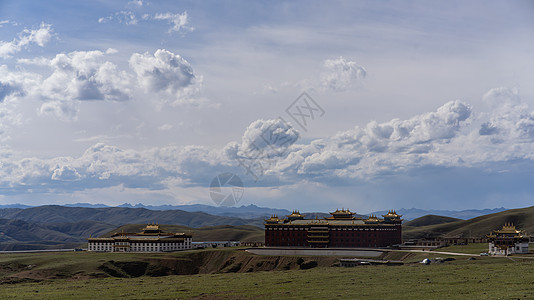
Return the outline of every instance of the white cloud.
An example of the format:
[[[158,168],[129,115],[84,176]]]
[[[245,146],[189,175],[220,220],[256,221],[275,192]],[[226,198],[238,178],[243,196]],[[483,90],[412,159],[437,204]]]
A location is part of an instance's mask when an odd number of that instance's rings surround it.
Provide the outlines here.
[[[247,128],[242,138],[238,154],[247,157],[256,157],[254,156],[267,157],[278,156],[283,153],[292,145],[297,141],[300,136],[298,132],[289,124],[280,119],[268,120],[257,120],[251,123]]]
[[[48,190],[52,188],[67,191],[80,191],[89,188],[103,188],[120,185],[130,188],[154,190],[168,190],[177,187],[206,185],[217,173],[230,172],[238,174],[250,185],[254,185],[237,162],[237,158],[260,159],[270,159],[269,164],[264,164],[263,177],[256,185],[264,186],[305,182],[332,182],[338,185],[351,185],[355,182],[369,181],[424,168],[441,167],[477,168],[488,163],[521,159],[534,161],[534,137],[530,135],[534,126],[534,115],[525,110],[517,114],[503,114],[499,109],[486,115],[472,113],[470,106],[458,100],[448,102],[432,112],[421,114],[405,120],[396,119],[386,122],[370,122],[365,126],[338,133],[331,138],[317,139],[305,144],[296,144],[300,134],[290,125],[279,119],[254,121],[245,130],[241,141],[228,143],[225,147],[213,148],[198,146],[168,146],[143,150],[123,149],[115,146],[98,143],[88,149],[79,157],[61,157],[49,159],[27,158],[16,160],[12,158],[0,158],[0,185],[11,188],[17,193],[24,193],[28,190]],[[500,129],[494,134],[479,135],[479,126],[486,121],[491,121]],[[498,136],[500,143],[491,140],[491,136]],[[159,130],[171,129],[165,123]]]
[[[19,104],[18,98],[25,97],[29,92],[28,87],[36,87],[40,80],[40,76],[30,73],[21,71],[19,72],[11,72],[6,65],[0,65],[0,141],[4,142],[10,139],[10,129],[15,126],[19,126],[25,118],[17,108]]]
[[[172,129],[173,127],[173,125],[167,123],[165,124],[164,124],[158,127],[158,130],[163,131],[167,131]]]
[[[61,53],[52,58],[39,57],[30,59],[17,59],[18,64],[34,65],[47,68],[52,72],[44,75],[21,70],[11,71],[4,65],[0,65],[0,101],[28,98],[41,101],[42,105],[38,110],[41,115],[51,116],[63,121],[72,121],[77,120],[79,109],[79,101],[126,101],[135,98],[140,100],[149,99],[155,99],[158,108],[165,104],[176,105],[188,104],[195,106],[202,105],[208,101],[200,97],[200,91],[203,77],[195,75],[190,64],[179,55],[166,50],[157,50],[153,55],[136,53],[132,54],[129,60],[130,69],[122,70],[107,57],[118,53],[117,49],[110,48],[105,51],[75,51],[68,53]]]
[[[171,12],[151,14],[143,14],[140,18],[136,13],[132,11],[120,11],[108,16],[99,18],[98,21],[100,23],[107,23],[111,21],[115,21],[121,24],[130,25],[138,25],[140,21],[148,22],[152,20],[161,21],[168,21],[166,22],[172,26],[168,29],[168,33],[179,32],[190,32],[195,29],[189,25],[189,21],[187,12],[179,13],[171,13]],[[132,4],[138,7],[143,7],[143,1],[133,1],[128,4]]]
[[[144,5],[148,5],[148,2],[145,2],[141,0],[135,0],[133,1],[129,1],[128,4],[129,5],[140,7],[142,7]]]
[[[152,17],[156,20],[167,20],[172,26],[169,30],[168,32],[170,33],[174,32],[178,32],[182,30],[191,31],[195,30],[194,29],[194,28],[189,26],[188,23],[188,16],[187,12],[185,12],[181,14],[163,13],[165,14],[157,14]]]
[[[13,23],[9,20],[0,20],[0,28],[4,26],[6,24],[8,24]]]
[[[50,101],[42,104],[39,110],[39,114],[50,116],[66,122],[73,121],[77,120],[78,113],[79,111],[79,107],[76,102],[72,101]]]
[[[377,175],[387,172],[395,172],[423,164],[432,164],[443,165],[441,157],[432,155],[448,145],[451,140],[459,136],[461,129],[466,126],[472,111],[468,105],[459,101],[452,101],[439,108],[434,112],[419,115],[407,120],[395,119],[384,123],[370,122],[363,128],[357,127],[352,130],[341,132],[329,139],[316,140],[308,145],[293,148],[293,150],[286,158],[275,165],[277,172],[290,176],[314,176],[338,178],[372,178]]]
[[[119,101],[128,99],[130,92],[128,75],[123,71],[119,71],[113,63],[103,60],[105,53],[98,51],[76,51],[66,54],[59,54],[54,58],[49,61],[49,65],[52,69],[53,73],[43,81],[43,95],[50,99],[81,100],[108,100]]]
[[[132,76],[125,71],[121,70],[114,64],[107,60],[105,56],[116,53],[115,49],[110,48],[106,52],[98,51],[78,51],[58,54],[52,59],[43,58],[25,59],[18,59],[19,63],[48,67],[53,72],[44,78],[40,75],[34,73],[17,71],[13,72],[9,71],[5,65],[1,67],[0,72],[3,76],[4,93],[0,92],[0,98],[14,95],[20,98],[26,96],[38,99],[45,102],[39,110],[41,114],[55,116],[64,121],[77,119],[78,104],[72,101],[98,100],[115,101],[124,101],[130,99],[132,90]]]
[[[516,89],[511,89],[504,87],[490,89],[483,97],[484,101],[491,106],[491,113],[487,115],[488,120],[481,125],[479,132],[480,136],[491,136],[492,141],[496,142],[503,141],[503,139],[509,139],[510,137],[517,138],[521,136],[520,125],[525,125],[530,117],[527,105],[523,103],[520,98],[519,93]]]
[[[102,17],[98,19],[99,24],[100,23],[106,23],[110,21],[116,20],[119,23],[127,25],[137,25],[139,21],[135,13],[131,11],[119,11],[107,17]]]
[[[179,55],[163,49],[159,49],[152,55],[148,53],[141,54],[136,52],[130,57],[129,64],[136,74],[139,84],[148,92],[156,93],[161,96],[164,101],[173,105],[177,105],[185,103],[195,105],[204,101],[198,97],[203,77],[195,75],[191,66],[188,62]]]
[[[321,84],[323,88],[335,91],[344,91],[351,87],[353,83],[357,80],[365,77],[367,72],[363,67],[357,64],[353,61],[349,61],[342,57],[335,59],[328,59],[324,61],[324,65],[325,71],[321,77]]]
[[[98,22],[101,23],[106,23],[112,20],[114,18],[111,16],[107,16],[109,17],[102,17],[98,19]]]
[[[81,179],[81,175],[78,173],[76,169],[68,166],[63,166],[56,168],[53,172],[51,178],[52,180],[63,181],[76,181]]]
[[[19,34],[18,38],[13,39],[11,42],[0,41],[0,58],[10,58],[12,54],[19,52],[24,48],[32,44],[35,44],[42,47],[48,42],[49,42],[52,36],[52,27],[50,24],[42,23],[38,29],[33,30],[25,29]]]

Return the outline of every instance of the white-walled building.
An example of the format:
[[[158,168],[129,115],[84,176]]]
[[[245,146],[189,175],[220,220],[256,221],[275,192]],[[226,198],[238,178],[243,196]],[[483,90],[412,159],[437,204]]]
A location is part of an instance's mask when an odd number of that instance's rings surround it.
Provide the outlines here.
[[[530,237],[526,235],[523,231],[517,230],[513,224],[505,224],[502,229],[493,231],[490,235],[487,236],[489,241],[489,249],[488,253],[491,255],[498,255],[523,254],[528,253],[528,249]]]
[[[108,238],[88,238],[88,251],[103,252],[167,252],[192,249],[192,236],[184,233],[166,233],[161,231],[158,225],[147,225],[141,233],[116,233]]]

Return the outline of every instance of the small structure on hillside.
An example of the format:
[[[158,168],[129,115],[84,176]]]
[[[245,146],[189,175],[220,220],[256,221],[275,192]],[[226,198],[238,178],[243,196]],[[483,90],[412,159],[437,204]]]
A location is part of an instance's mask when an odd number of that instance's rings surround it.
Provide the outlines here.
[[[159,225],[149,224],[139,233],[116,233],[108,238],[88,238],[88,251],[103,252],[167,252],[192,249],[192,236],[184,233],[166,233],[161,230]]]
[[[521,254],[528,253],[528,249],[530,237],[526,233],[522,231],[517,229],[514,225],[510,223],[506,223],[502,228],[503,229],[493,231],[491,234],[487,235],[489,244],[489,249],[488,253],[491,255],[500,255]]]

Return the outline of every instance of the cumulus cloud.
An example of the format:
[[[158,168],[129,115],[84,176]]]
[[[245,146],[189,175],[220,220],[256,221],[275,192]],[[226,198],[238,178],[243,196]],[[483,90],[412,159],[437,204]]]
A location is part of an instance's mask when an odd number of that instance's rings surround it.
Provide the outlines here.
[[[40,57],[29,59],[17,59],[18,64],[33,65],[50,69],[50,74],[26,71],[19,69],[15,71],[10,70],[6,65],[0,65],[0,103],[8,99],[12,100],[26,98],[34,99],[43,102],[38,112],[42,115],[52,116],[63,121],[76,121],[79,110],[79,101],[126,101],[132,98],[155,99],[158,108],[165,104],[176,105],[186,104],[197,106],[208,102],[199,96],[202,83],[202,77],[195,74],[190,64],[179,55],[163,49],[157,50],[154,54],[144,53],[134,53],[130,56],[128,69],[120,69],[116,64],[111,62],[109,56],[118,53],[116,49],[110,48],[105,51],[96,50],[90,51],[75,51],[68,53],[60,53],[51,58]]]
[[[159,49],[153,55],[148,53],[141,54],[136,53],[131,56],[129,62],[130,66],[136,74],[139,84],[148,92],[158,93],[165,101],[173,105],[188,103],[189,104],[195,104],[201,101],[198,97],[199,92],[202,82],[202,77],[195,75],[191,66],[186,60],[179,55],[163,49]]]
[[[54,58],[48,61],[49,67],[54,71],[51,75],[43,81],[42,87],[44,96],[51,99],[80,100],[106,100],[119,101],[129,99],[130,92],[128,75],[123,71],[119,71],[117,67],[113,63],[104,60],[105,53],[101,51],[77,51],[66,54],[59,54]]]
[[[318,75],[306,78],[296,81],[291,80],[283,83],[279,86],[280,88],[289,87],[298,88],[304,90],[315,90],[325,92],[343,92],[353,87],[366,77],[367,72],[365,68],[355,62],[341,57],[334,59],[327,59],[322,62],[322,67]],[[260,93],[272,92],[276,93],[279,89],[266,84]]]
[[[247,128],[242,138],[242,141],[239,147],[239,154],[246,157],[259,156],[265,157],[278,156],[283,153],[292,145],[297,141],[300,135],[291,125],[279,118],[272,120],[258,120],[251,123]]]
[[[56,168],[52,173],[51,179],[53,180],[62,181],[76,181],[81,179],[81,175],[78,173],[76,169],[68,166],[63,166]]]
[[[516,144],[519,140],[523,143],[529,143],[534,142],[534,112],[529,110],[528,105],[522,101],[518,90],[504,87],[501,87],[492,89],[485,94],[483,99],[491,105],[492,109],[490,113],[483,116],[488,120],[482,123],[478,131],[479,135],[494,144],[509,143]]]
[[[11,72],[6,65],[0,65],[0,141],[5,141],[10,139],[9,133],[9,129],[22,123],[23,117],[17,109],[18,99],[26,96],[28,92],[27,87],[35,88],[38,84],[40,77],[39,75],[21,71],[19,72]]]
[[[40,114],[54,116],[64,121],[76,120],[78,109],[77,101],[97,100],[116,101],[124,101],[131,98],[133,76],[124,70],[120,70],[115,64],[106,59],[106,55],[116,54],[117,50],[111,48],[105,51],[76,51],[68,53],[61,53],[50,59],[42,57],[30,59],[19,59],[18,62],[22,64],[36,65],[50,69],[51,73],[46,76],[25,71],[11,71],[5,66],[0,66],[0,74],[2,78],[0,82],[0,100],[10,97],[22,98],[28,96],[44,102],[39,110]]]
[[[439,158],[433,156],[433,152],[449,144],[452,139],[458,136],[461,128],[466,125],[471,113],[470,106],[460,101],[450,101],[433,112],[419,115],[406,120],[395,119],[385,123],[370,122],[364,128],[357,127],[352,130],[341,132],[328,139],[315,140],[308,145],[297,147],[282,161],[275,166],[281,174],[287,173],[296,176],[309,176],[315,174],[326,176],[349,178],[372,176],[386,172],[392,172],[422,163],[440,164]]]
[[[324,90],[325,89],[336,91],[344,91],[351,87],[353,83],[357,80],[365,77],[367,72],[366,72],[365,68],[357,64],[353,61],[347,60],[342,57],[335,59],[328,59],[324,61],[324,65],[325,71],[321,77],[321,84]]]
[[[203,180],[207,180],[206,176],[221,166],[231,167],[221,150],[212,150],[202,147],[195,146],[179,147],[172,146],[142,150],[123,149],[113,146],[100,143],[89,148],[80,157],[59,157],[50,159],[28,158],[17,160],[0,158],[2,165],[0,169],[0,186],[7,188],[12,188],[23,192],[28,190],[39,191],[48,191],[53,187],[59,190],[71,191],[122,185],[129,187],[149,189],[164,189],[168,183],[180,182],[186,184],[192,182],[196,185]]]
[[[10,42],[0,41],[0,58],[10,58],[14,54],[31,45],[31,44],[35,44],[42,47],[49,42],[52,36],[53,32],[51,24],[42,23],[38,29],[25,29],[15,38]]]

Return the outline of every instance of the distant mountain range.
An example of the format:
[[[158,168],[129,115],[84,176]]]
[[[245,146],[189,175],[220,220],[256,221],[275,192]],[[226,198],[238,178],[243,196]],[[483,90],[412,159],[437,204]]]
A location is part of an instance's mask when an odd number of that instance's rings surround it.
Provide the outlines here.
[[[246,219],[265,218],[269,217],[274,214],[280,217],[291,214],[291,210],[261,207],[252,204],[247,206],[234,207],[214,206],[200,204],[184,205],[163,205],[155,206],[149,205],[124,203],[124,204],[116,206],[120,208],[141,208],[155,211],[180,210],[190,212],[203,212],[211,215],[231,217]],[[408,209],[403,208],[395,211],[402,215],[404,220],[412,220],[427,215],[437,215],[461,219],[465,220],[483,215],[504,211],[506,208],[503,207],[499,208],[489,209],[451,210],[427,210],[414,208]],[[90,208],[112,208],[104,204],[76,203],[74,204],[66,204],[61,206],[67,207]],[[21,204],[11,204],[9,205],[0,205],[0,209],[11,208],[25,209],[33,207]],[[309,218],[329,216],[329,213],[313,212],[302,212]],[[379,216],[387,213],[387,211],[377,211],[369,213]],[[356,215],[362,217],[364,217],[368,215]]]
[[[257,207],[253,205],[229,208],[223,208],[200,205],[185,206],[191,210],[211,210],[213,214],[197,211],[173,210],[161,210],[142,208],[138,205],[131,207],[92,207],[46,205],[46,206],[17,208],[12,206],[8,208],[0,208],[0,250],[13,250],[59,248],[70,248],[82,246],[90,236],[101,236],[125,225],[155,223],[182,226],[198,233],[207,238],[216,238],[221,233],[226,237],[244,237],[257,239],[258,233],[263,231],[264,218],[274,214],[280,216],[289,215],[289,211]],[[430,211],[415,209],[402,209],[397,211],[406,221],[403,227],[403,237],[410,238],[449,236],[482,236],[499,227],[506,222],[512,222],[522,229],[534,232],[534,207],[501,211],[505,208],[481,210],[447,211]],[[304,213],[307,218],[322,218],[330,215],[323,213]],[[474,215],[478,217],[465,220],[461,219]],[[374,212],[378,215],[387,213],[385,212]],[[437,212],[429,216],[428,212]],[[425,214],[423,217],[413,218]],[[481,216],[484,212],[489,214]],[[415,220],[408,221],[411,217]]]
[[[395,211],[401,215],[404,220],[412,220],[423,216],[430,215],[434,215],[455,218],[459,219],[466,220],[480,216],[495,213],[501,212],[507,210],[507,208],[501,207],[502,208],[486,209],[475,209],[455,211],[453,210],[426,210],[413,208],[409,209],[400,209]],[[388,211],[379,211],[371,213],[373,214],[380,215],[387,214]]]

